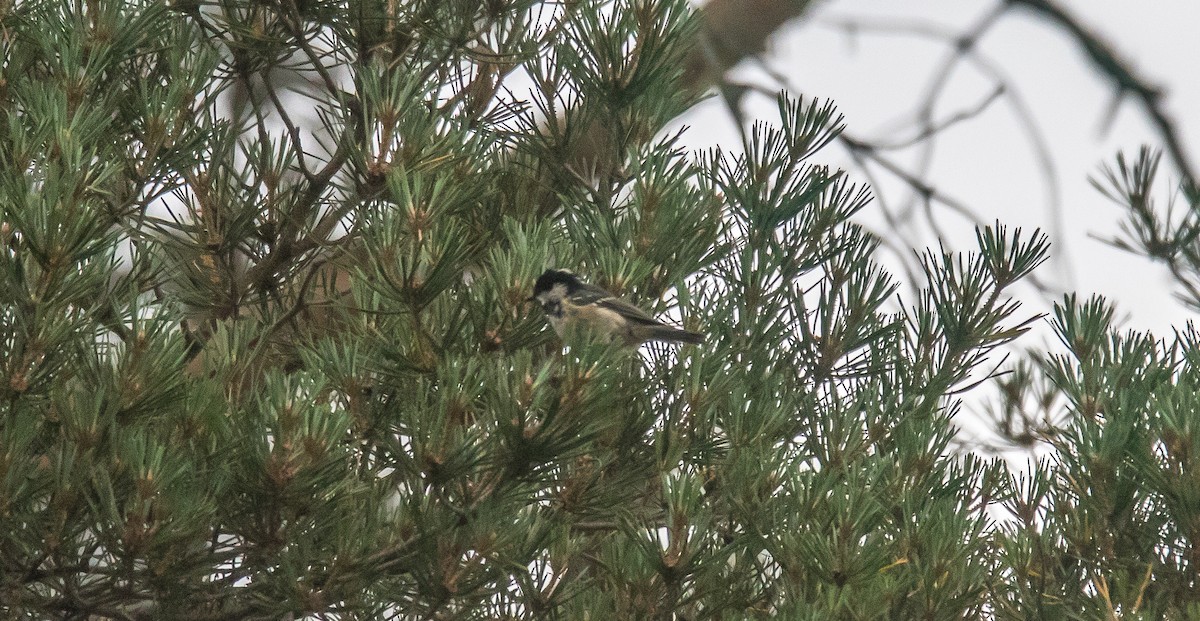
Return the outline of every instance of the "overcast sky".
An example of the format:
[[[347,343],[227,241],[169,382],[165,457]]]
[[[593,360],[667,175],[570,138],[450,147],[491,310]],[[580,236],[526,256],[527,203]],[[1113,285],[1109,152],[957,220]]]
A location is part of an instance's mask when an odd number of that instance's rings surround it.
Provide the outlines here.
[[[1002,18],[980,42],[981,57],[1004,75],[1010,88],[1026,102],[1050,152],[1050,161],[1058,180],[1057,190],[1046,184],[1045,165],[1039,160],[1010,97],[998,97],[977,116],[942,134],[931,163],[929,181],[945,194],[966,204],[986,222],[997,218],[1010,225],[1054,227],[1048,208],[1054,195],[1061,206],[1062,261],[1043,267],[1039,275],[1060,289],[1103,294],[1116,301],[1128,327],[1169,335],[1170,325],[1180,325],[1193,315],[1174,300],[1170,281],[1162,267],[1111,248],[1096,239],[1115,236],[1122,213],[1087,181],[1121,149],[1130,154],[1155,139],[1137,106],[1126,101],[1110,116],[1114,93],[1095,73],[1072,40],[1031,15],[1013,12]],[[955,0],[834,0],[822,3],[811,15],[778,32],[766,57],[771,71],[784,75],[802,95],[833,99],[846,118],[847,132],[861,138],[893,138],[911,115],[949,50],[946,41],[911,33],[932,26],[961,33],[988,13],[996,3]],[[1075,0],[1063,4],[1166,92],[1168,109],[1182,128],[1193,161],[1200,155],[1200,85],[1195,64],[1200,57],[1200,39],[1193,32],[1200,19],[1200,2],[1179,0],[1145,3],[1110,0]],[[938,119],[980,106],[994,90],[996,82],[969,62],[958,65],[934,114]],[[693,127],[686,140],[695,148],[737,144],[736,131],[721,101],[711,99],[681,121]],[[939,209],[939,222],[958,249],[966,249],[973,238],[968,222]],[[906,187],[878,173],[875,192],[892,206],[906,200]],[[768,73],[747,62],[730,74],[732,79],[771,85]],[[748,102],[750,112],[769,119],[774,105],[765,96]],[[834,148],[819,156],[844,167],[850,161],[844,149]],[[889,230],[878,214],[864,214],[863,222],[882,235]],[[848,20],[867,27],[851,38],[840,25]],[[898,162],[916,166],[915,152],[894,154]],[[912,231],[928,243],[937,243],[931,231]],[[905,32],[872,29],[876,25],[903,25]]]

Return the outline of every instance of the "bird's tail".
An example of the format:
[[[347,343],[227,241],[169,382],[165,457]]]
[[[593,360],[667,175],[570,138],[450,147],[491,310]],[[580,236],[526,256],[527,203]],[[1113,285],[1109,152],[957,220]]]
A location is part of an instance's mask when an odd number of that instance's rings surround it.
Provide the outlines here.
[[[650,332],[648,340],[668,341],[698,344],[704,343],[705,335],[701,333],[675,328],[668,326],[655,326]]]

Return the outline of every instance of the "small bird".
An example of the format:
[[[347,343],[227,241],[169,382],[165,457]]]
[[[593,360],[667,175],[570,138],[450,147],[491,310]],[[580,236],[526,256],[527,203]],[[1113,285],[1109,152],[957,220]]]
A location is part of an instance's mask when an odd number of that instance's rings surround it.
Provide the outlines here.
[[[613,295],[600,287],[583,282],[574,274],[568,270],[548,269],[536,281],[530,300],[540,304],[551,325],[561,338],[565,326],[574,325],[586,326],[590,330],[608,335],[612,340],[620,340],[626,345],[635,347],[650,340],[699,344],[704,341],[704,334],[676,328],[660,322],[636,306]]]

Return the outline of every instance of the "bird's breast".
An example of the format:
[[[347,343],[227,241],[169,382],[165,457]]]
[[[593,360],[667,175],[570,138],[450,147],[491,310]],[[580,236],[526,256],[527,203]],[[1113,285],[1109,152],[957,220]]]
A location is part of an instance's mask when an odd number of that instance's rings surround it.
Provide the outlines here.
[[[567,320],[585,324],[594,330],[614,337],[625,329],[627,323],[621,315],[613,310],[594,305],[569,308],[567,312]]]

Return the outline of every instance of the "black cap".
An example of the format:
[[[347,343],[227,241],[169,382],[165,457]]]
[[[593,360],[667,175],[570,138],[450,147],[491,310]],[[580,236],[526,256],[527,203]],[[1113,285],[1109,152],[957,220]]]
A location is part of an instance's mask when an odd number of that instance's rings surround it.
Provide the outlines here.
[[[578,277],[568,270],[552,269],[547,269],[536,281],[533,291],[534,296],[549,290],[558,284],[564,284],[569,292],[575,290],[580,284]]]

